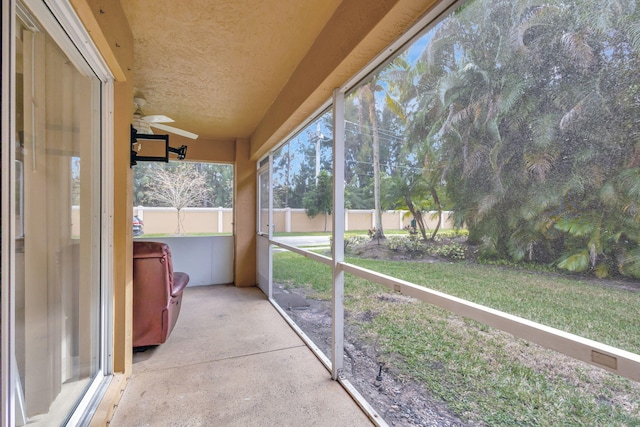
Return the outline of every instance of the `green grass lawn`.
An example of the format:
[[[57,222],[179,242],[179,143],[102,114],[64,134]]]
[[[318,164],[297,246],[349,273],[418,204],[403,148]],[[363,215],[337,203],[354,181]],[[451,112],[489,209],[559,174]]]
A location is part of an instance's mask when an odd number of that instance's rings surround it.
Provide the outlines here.
[[[361,338],[375,344],[379,356],[401,376],[421,382],[460,416],[472,422],[495,425],[640,425],[640,385],[474,322],[421,302],[392,293],[380,286],[347,274],[345,278],[345,306],[348,322]],[[636,353],[640,352],[640,293],[552,274],[466,263],[430,263],[348,259],[348,262],[434,289]],[[274,281],[312,288],[319,298],[330,299],[331,272],[329,267],[297,255],[285,252],[274,254]]]
[[[636,353],[640,352],[640,293],[569,278],[562,278],[555,274],[536,273],[522,270],[463,263],[434,263],[379,261],[360,259],[348,259],[351,263],[480,304]]]
[[[303,236],[332,236],[332,231],[326,232],[274,232],[274,236],[280,237],[285,236],[296,236],[294,237]],[[351,230],[345,232],[345,235],[368,235],[368,230]],[[404,230],[396,229],[398,230],[385,230],[385,234],[389,235],[400,234],[406,235],[408,233]]]

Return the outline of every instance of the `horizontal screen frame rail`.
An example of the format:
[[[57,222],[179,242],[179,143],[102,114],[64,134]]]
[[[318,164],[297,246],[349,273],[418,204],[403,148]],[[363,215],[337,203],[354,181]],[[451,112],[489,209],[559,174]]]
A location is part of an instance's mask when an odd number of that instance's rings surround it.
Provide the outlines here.
[[[379,284],[402,294],[445,309],[463,317],[474,320],[486,325],[511,334],[517,337],[609,371],[640,383],[640,355],[551,327],[513,315],[399,279],[347,263],[339,263],[344,272]]]

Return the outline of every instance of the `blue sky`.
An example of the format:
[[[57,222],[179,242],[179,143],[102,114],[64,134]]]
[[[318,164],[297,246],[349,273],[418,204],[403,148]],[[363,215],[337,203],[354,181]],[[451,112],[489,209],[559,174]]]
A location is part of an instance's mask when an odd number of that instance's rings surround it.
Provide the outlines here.
[[[432,36],[433,31],[429,31],[429,32],[418,39],[409,47],[408,52],[408,61],[411,63],[415,63],[426,47],[429,43]]]

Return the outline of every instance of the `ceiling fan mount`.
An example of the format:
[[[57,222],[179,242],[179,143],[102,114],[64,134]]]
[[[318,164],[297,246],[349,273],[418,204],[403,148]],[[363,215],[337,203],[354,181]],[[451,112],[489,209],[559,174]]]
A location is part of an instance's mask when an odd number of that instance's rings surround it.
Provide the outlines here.
[[[193,139],[197,139],[198,135],[194,133],[171,126],[166,125],[163,123],[171,123],[175,121],[166,115],[153,115],[145,116],[141,108],[146,104],[146,100],[141,97],[134,97],[133,101],[135,106],[133,122],[133,126],[138,133],[152,135],[153,133],[151,128],[155,128],[178,135]]]

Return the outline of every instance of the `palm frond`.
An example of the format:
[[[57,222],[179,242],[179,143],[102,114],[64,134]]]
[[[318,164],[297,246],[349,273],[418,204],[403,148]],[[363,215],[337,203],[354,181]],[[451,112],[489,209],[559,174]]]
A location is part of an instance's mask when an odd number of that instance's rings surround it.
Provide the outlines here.
[[[569,234],[576,237],[581,237],[590,236],[594,231],[595,226],[593,222],[587,219],[580,217],[571,218],[567,217],[561,217],[556,220],[555,225],[556,228]]]
[[[405,112],[405,110],[401,104],[397,100],[393,98],[387,93],[385,93],[385,99],[386,107],[394,114],[404,123],[406,123],[407,119]]]
[[[628,37],[629,42],[636,54],[640,53],[640,23],[638,20],[631,17],[625,17],[620,23],[621,29]]]
[[[625,192],[627,197],[635,200],[640,201],[640,166],[635,168],[627,169],[620,173],[618,177],[618,180],[622,188]]]
[[[552,169],[557,157],[557,153],[551,152],[539,152],[537,153],[525,153],[524,156],[525,167],[528,173],[534,177],[537,182],[544,182]]]
[[[448,50],[452,53],[455,45],[458,41],[458,35],[460,31],[460,23],[454,16],[450,16],[441,22],[435,31],[432,39],[423,52],[420,59],[426,63],[431,67],[442,67],[442,63],[437,58],[442,55],[444,50]]]
[[[506,89],[503,88],[502,92],[499,99],[499,113],[504,114],[512,112],[514,105],[519,102],[522,97],[525,93],[528,85],[525,80],[521,80],[514,82],[510,82],[506,85]]]
[[[541,148],[551,147],[555,141],[558,127],[558,118],[556,114],[550,113],[543,114],[534,119],[532,126],[532,132],[534,139],[534,144]]]
[[[560,259],[557,265],[559,268],[574,272],[583,272],[589,269],[589,265],[590,259],[589,254],[587,250],[584,250],[572,253]]]
[[[476,64],[472,62],[469,62],[461,69],[460,74],[463,80],[464,81],[469,84],[474,83],[475,77],[480,77],[480,78],[484,84],[489,85],[491,80],[487,72],[481,68]]]
[[[595,59],[595,55],[593,50],[586,41],[584,34],[572,32],[565,32],[561,38],[561,44],[566,52],[576,61],[574,62],[578,64],[583,68],[588,68],[593,65]]]
[[[526,257],[531,261],[533,257],[534,248],[544,237],[534,229],[529,228],[525,225],[521,225],[510,235],[507,243],[509,254],[515,261],[521,261]]]
[[[478,204],[478,219],[482,219],[485,215],[489,213],[498,202],[498,198],[492,194],[488,194],[481,199]]]
[[[565,130],[578,127],[578,120],[581,115],[586,103],[586,98],[583,98],[573,106],[562,118],[559,125],[561,130]]]
[[[610,275],[610,271],[609,266],[604,262],[600,262],[594,269],[594,273],[598,278],[602,279],[607,277]]]
[[[640,206],[637,204],[633,202],[628,202],[622,206],[622,212],[623,212],[631,216],[635,221],[636,222],[640,223],[640,216],[639,214],[640,210]]]
[[[472,147],[465,145],[465,150],[468,153],[464,155],[463,173],[463,177],[468,178],[483,165],[488,157],[488,151],[486,146],[480,145],[476,145]],[[472,151],[468,152],[470,147]]]
[[[460,76],[456,73],[449,73],[439,80],[438,89],[439,99],[441,104],[446,106],[451,104],[457,97],[460,93],[460,89],[464,86],[461,81]]]
[[[613,207],[616,206],[619,201],[619,197],[617,192],[613,184],[607,181],[600,189],[599,194],[599,198],[605,206]]]
[[[563,11],[560,7],[548,4],[544,4],[528,11],[522,18],[520,24],[514,27],[509,38],[512,45],[515,51],[527,49],[524,42],[525,35],[529,29],[539,26],[546,26],[550,25],[550,19]]]
[[[624,274],[631,277],[638,279],[640,278],[640,248],[636,248],[625,253],[622,259],[619,263],[619,270]]]

